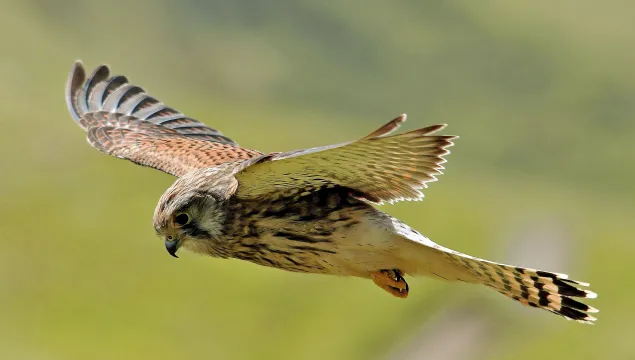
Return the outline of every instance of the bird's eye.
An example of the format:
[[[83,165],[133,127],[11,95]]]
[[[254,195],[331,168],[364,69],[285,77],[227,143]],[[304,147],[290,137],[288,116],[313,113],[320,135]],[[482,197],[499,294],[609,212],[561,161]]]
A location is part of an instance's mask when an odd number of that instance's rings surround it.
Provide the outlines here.
[[[181,226],[187,225],[190,221],[190,219],[189,215],[185,213],[182,213],[175,216],[174,221],[176,225]]]

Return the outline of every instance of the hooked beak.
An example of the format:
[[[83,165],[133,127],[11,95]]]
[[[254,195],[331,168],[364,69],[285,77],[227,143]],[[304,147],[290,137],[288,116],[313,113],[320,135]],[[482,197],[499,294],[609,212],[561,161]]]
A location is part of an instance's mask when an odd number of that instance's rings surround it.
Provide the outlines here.
[[[180,241],[176,240],[167,240],[166,238],[165,242],[165,246],[168,253],[172,256],[176,258],[178,258],[178,256],[176,254],[180,244]]]

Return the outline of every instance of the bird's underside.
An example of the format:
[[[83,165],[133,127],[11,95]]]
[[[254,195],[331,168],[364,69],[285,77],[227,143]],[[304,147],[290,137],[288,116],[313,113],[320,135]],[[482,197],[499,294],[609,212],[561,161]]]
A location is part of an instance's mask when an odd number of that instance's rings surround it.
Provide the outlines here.
[[[405,275],[426,275],[448,280],[483,284],[525,305],[541,308],[578,322],[591,323],[597,310],[576,300],[580,298],[595,298],[595,293],[584,289],[588,284],[567,279],[566,275],[495,263],[463,254],[440,246],[398,220],[376,209],[373,205],[404,200],[421,200],[422,190],[440,174],[454,136],[435,134],[446,125],[434,125],[396,135],[392,134],[406,118],[402,115],[357,141],[283,153],[265,153],[241,147],[220,132],[165,105],[122,76],[111,76],[108,66],[100,66],[88,78],[81,63],[77,61],[72,67],[67,84],[66,99],[71,116],[87,133],[88,142],[99,151],[177,176],[177,180],[162,196],[155,212],[154,227],[165,238],[167,250],[174,256],[180,247],[216,257],[235,258],[290,271],[352,276],[371,279],[378,286],[397,297],[406,298],[410,292]]]

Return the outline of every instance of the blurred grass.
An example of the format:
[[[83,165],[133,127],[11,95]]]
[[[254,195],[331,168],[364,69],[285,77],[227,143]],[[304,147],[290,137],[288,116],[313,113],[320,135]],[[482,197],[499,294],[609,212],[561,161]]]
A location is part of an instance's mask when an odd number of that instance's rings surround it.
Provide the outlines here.
[[[0,61],[0,168],[4,170],[0,196],[0,353],[11,359],[325,358],[382,358],[427,323],[449,300],[479,303],[475,310],[492,314],[503,331],[487,347],[484,359],[532,359],[547,355],[554,358],[632,358],[635,312],[633,224],[635,171],[632,140],[635,133],[635,84],[632,3],[615,0],[600,5],[592,1],[512,3],[492,0],[476,3],[400,2],[341,2],[330,4],[305,1],[235,1],[131,2],[63,1],[57,2],[0,0],[0,15],[3,51]],[[338,142],[360,137],[400,112],[409,112],[408,130],[435,122],[449,122],[448,133],[461,134],[441,182],[432,184],[423,203],[405,203],[383,208],[447,247],[505,263],[510,245],[509,227],[525,226],[540,218],[555,219],[575,237],[566,268],[551,269],[591,283],[600,297],[592,304],[602,310],[597,327],[585,327],[515,305],[487,290],[423,279],[411,280],[412,294],[406,302],[392,299],[367,281],[287,273],[244,263],[186,256],[178,262],[167,256],[150,223],[156,200],[173,179],[164,174],[101,155],[86,145],[81,130],[68,118],[63,100],[63,84],[71,62],[80,57],[91,67],[105,61],[171,105],[219,129],[246,146],[270,152]]]

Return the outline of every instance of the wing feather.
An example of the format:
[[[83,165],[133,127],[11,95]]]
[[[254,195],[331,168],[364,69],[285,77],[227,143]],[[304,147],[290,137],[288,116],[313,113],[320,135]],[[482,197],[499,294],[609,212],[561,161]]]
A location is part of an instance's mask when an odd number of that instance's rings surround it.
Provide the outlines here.
[[[328,186],[343,186],[359,192],[368,200],[376,203],[393,202],[403,200],[418,200],[423,198],[422,189],[427,187],[427,183],[437,180],[436,176],[442,174],[444,159],[457,136],[433,135],[446,125],[434,125],[401,134],[387,136],[393,131],[406,119],[403,114],[362,139],[352,142],[273,155],[266,161],[257,162],[236,175],[240,185],[236,196],[244,198],[256,198],[278,193],[284,196]]]
[[[209,127],[199,121],[186,116],[149,95],[140,87],[129,83],[127,78],[119,75],[111,76],[109,66],[103,65],[96,68],[88,79],[82,63],[78,61],[72,66],[66,86],[66,103],[72,117],[87,133],[88,140],[91,145],[102,152],[132,161],[139,164],[153,167],[171,174],[178,176],[195,169],[215,166],[227,162],[241,161],[262,155],[260,152],[239,147],[235,142],[217,130]]]
[[[81,121],[88,126],[87,139],[92,146],[103,153],[132,161],[140,165],[152,167],[176,176],[181,176],[196,169],[212,167],[225,163],[247,160],[259,156],[261,152],[240,148],[229,144],[198,139],[184,136],[172,129],[162,129],[151,123],[129,116],[118,114],[100,112],[87,114]],[[89,126],[96,123],[100,126]]]

